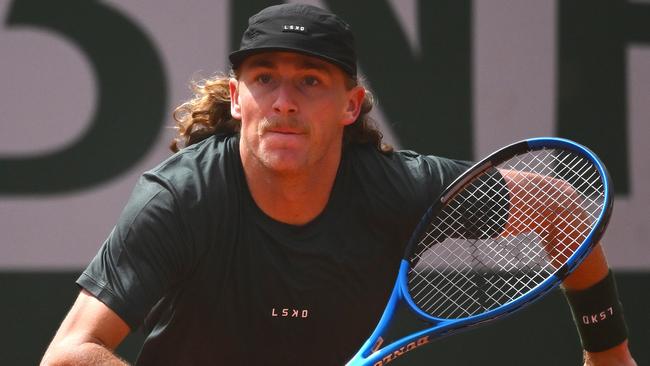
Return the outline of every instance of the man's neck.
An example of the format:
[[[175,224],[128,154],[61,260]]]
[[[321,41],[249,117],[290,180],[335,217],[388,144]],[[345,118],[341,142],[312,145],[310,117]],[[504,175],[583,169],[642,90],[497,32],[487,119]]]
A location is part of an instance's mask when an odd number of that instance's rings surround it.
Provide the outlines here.
[[[341,157],[340,151],[337,156],[330,156],[328,161],[322,161],[313,166],[298,172],[278,173],[270,170],[254,158],[242,154],[242,162],[246,179],[251,195],[258,206],[265,214],[277,221],[293,225],[304,225],[316,218],[327,206],[335,181]]]

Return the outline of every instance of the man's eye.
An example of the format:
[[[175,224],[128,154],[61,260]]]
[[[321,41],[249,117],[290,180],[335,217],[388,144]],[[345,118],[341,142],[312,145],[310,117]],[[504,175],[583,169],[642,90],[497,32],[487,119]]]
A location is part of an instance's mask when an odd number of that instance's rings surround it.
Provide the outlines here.
[[[267,84],[271,82],[271,76],[267,74],[263,74],[257,77],[257,81],[262,84]]]
[[[317,78],[309,76],[306,76],[303,81],[305,85],[311,86],[315,86],[320,84],[319,80]]]

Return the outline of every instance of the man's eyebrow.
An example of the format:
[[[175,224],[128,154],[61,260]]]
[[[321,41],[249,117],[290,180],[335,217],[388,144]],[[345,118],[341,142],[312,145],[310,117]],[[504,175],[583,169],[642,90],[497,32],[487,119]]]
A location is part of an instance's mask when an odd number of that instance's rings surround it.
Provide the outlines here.
[[[251,60],[250,61],[249,66],[252,67],[273,68],[275,67],[274,63],[270,60],[265,58],[259,57]]]
[[[324,72],[328,74],[331,74],[330,70],[325,63],[310,61],[312,60],[301,60],[298,65],[299,70],[300,69],[309,69]]]
[[[328,66],[325,62],[320,62],[307,59],[303,59],[296,62],[296,68],[303,70],[314,70],[330,74],[331,72]],[[262,57],[257,57],[251,59],[249,63],[249,67],[254,68],[264,68],[273,69],[277,67],[277,61],[268,58]]]

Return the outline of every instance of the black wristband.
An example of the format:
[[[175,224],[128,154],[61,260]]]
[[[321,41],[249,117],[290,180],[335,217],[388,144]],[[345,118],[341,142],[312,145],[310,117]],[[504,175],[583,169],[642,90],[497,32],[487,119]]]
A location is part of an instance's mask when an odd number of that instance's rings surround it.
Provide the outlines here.
[[[571,308],[574,320],[579,332],[583,348],[587,351],[592,352],[604,351],[621,343],[627,338],[627,329],[624,318],[622,305],[619,299],[613,274],[611,270],[605,278],[588,289],[577,291],[564,290],[565,294]]]

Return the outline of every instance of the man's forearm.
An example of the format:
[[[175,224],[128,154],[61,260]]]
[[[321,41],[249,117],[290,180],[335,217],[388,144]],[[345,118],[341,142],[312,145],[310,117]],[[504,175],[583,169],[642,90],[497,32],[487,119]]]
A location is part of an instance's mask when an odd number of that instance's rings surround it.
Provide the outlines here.
[[[563,281],[562,286],[568,290],[582,290],[588,288],[602,280],[608,273],[609,269],[603,250],[600,244],[597,244],[592,251],[578,267]]]
[[[41,362],[41,366],[86,365],[124,366],[129,364],[122,360],[112,352],[99,344],[93,343],[84,343],[76,346],[62,345],[49,348]]]

